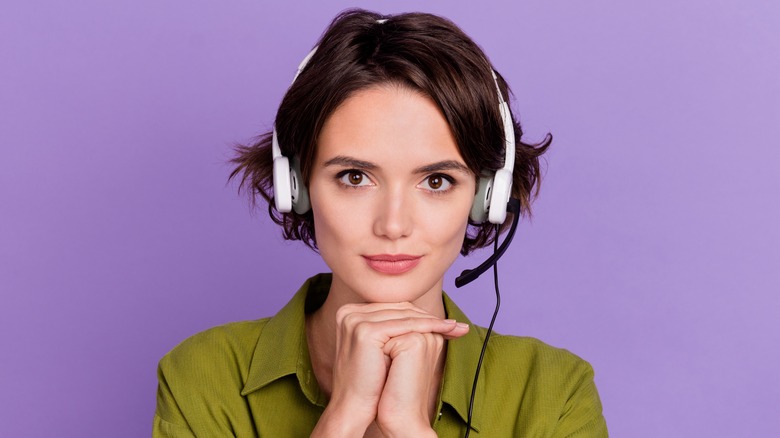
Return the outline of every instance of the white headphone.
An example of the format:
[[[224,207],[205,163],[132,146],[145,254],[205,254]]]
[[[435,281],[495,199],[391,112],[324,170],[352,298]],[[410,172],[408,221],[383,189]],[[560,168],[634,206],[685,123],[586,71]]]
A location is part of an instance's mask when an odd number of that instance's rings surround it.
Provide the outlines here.
[[[505,155],[504,166],[493,174],[485,174],[479,179],[477,192],[471,209],[470,216],[471,221],[478,224],[487,221],[494,224],[501,224],[506,220],[507,206],[511,193],[515,153],[515,145],[514,126],[508,104],[504,99],[499,87],[495,71],[491,71],[499,98],[499,109],[503,123],[505,142]],[[307,189],[303,184],[300,168],[300,164],[296,158],[290,159],[282,155],[277,136],[276,127],[274,126],[272,138],[273,172],[273,184],[275,208],[281,213],[288,213],[292,210],[299,214],[305,214],[311,207]],[[317,50],[316,46],[303,60],[298,67],[293,83]],[[494,205],[498,208],[489,208]]]

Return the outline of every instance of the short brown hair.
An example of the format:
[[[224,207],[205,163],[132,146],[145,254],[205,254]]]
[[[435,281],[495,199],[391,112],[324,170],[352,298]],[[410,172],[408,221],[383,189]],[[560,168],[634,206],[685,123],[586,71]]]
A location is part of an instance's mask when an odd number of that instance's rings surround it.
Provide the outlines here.
[[[275,124],[282,155],[299,158],[304,185],[308,183],[318,137],[328,117],[349,97],[358,91],[375,85],[390,83],[407,87],[431,98],[440,108],[451,129],[462,157],[475,176],[501,168],[504,160],[504,135],[495,83],[491,73],[492,66],[478,45],[451,21],[435,15],[423,13],[409,13],[387,16],[359,9],[352,9],[339,14],[332,22],[319,41],[317,51],[283,98],[276,116]],[[237,146],[231,179],[241,174],[240,189],[248,190],[253,206],[260,197],[266,201],[270,217],[282,227],[285,239],[301,240],[316,251],[313,214],[280,213],[275,209],[273,199],[271,132],[261,135],[254,144]],[[526,144],[521,141],[522,131],[513,115],[516,144],[516,156],[513,177],[512,196],[520,200],[522,214],[530,214],[531,198],[537,194],[540,174],[539,158],[553,141],[549,133],[540,144]],[[497,237],[495,225],[470,223],[461,250],[462,255],[491,243]],[[496,73],[500,90],[506,99],[510,92],[506,82]],[[501,228],[508,226],[509,219]]]

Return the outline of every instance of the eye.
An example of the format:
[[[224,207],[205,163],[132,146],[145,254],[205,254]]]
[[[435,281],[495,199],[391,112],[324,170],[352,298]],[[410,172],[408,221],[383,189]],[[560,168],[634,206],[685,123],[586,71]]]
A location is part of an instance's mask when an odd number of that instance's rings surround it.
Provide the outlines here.
[[[446,175],[440,174],[432,174],[427,177],[421,184],[422,188],[430,191],[437,192],[445,192],[449,190],[454,184],[454,180],[450,177]]]
[[[356,187],[372,185],[371,181],[369,179],[362,171],[354,170],[347,170],[338,173],[337,177],[340,182],[344,185],[350,187]]]

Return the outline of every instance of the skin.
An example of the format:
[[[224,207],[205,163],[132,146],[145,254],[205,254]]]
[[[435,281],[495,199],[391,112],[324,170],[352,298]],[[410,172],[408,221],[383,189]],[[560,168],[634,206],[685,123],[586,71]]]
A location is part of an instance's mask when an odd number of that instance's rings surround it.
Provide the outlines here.
[[[328,119],[319,138],[309,183],[318,249],[334,275],[329,295],[322,307],[307,318],[307,337],[317,382],[331,398],[312,436],[350,437],[375,436],[436,436],[430,425],[442,376],[447,340],[467,334],[468,325],[445,319],[442,297],[443,274],[458,256],[466,230],[468,216],[475,190],[475,175],[465,166],[448,124],[433,100],[403,86],[388,84],[361,90],[346,100]],[[365,257],[382,254],[405,254],[420,257],[415,267],[405,272],[388,274],[372,268]]]

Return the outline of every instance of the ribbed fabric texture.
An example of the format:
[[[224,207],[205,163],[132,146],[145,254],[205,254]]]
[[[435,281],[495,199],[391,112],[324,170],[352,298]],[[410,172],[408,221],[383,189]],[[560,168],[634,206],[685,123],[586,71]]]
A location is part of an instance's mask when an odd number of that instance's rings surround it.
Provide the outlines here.
[[[153,437],[308,437],[327,403],[314,378],[306,343],[304,309],[307,296],[327,294],[330,284],[330,274],[321,274],[308,280],[285,307],[272,318],[228,324],[202,332],[184,341],[165,356],[159,363],[157,405],[153,425]],[[490,340],[477,391],[471,437],[550,437],[563,438],[608,437],[591,365],[567,351],[551,347],[535,339],[494,334]],[[438,405],[440,414],[432,420],[434,429],[440,437],[462,437],[465,432],[467,411],[475,369],[485,332],[483,328],[473,326],[468,335],[448,342],[443,382]],[[469,321],[460,309],[444,294],[444,302],[448,317],[465,322]]]

